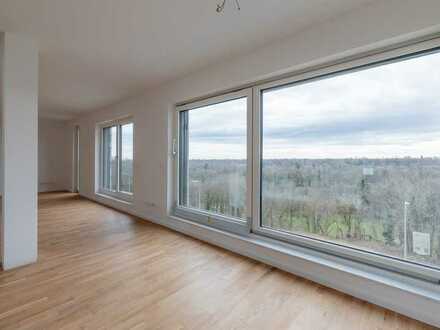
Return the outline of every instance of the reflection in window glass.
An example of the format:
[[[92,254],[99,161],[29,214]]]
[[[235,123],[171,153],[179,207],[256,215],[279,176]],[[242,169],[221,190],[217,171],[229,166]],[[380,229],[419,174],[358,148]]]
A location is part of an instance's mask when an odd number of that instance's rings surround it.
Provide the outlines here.
[[[120,191],[131,193],[133,193],[133,123],[128,123],[130,124],[121,125],[121,153],[120,176]]]
[[[236,218],[245,218],[246,204],[247,146],[246,147],[247,98],[238,99],[183,112],[180,112],[181,134],[180,199],[180,204],[184,206]]]
[[[103,187],[108,190],[115,191],[117,190],[117,177],[118,173],[117,154],[117,128],[118,127],[114,126],[103,128]]]
[[[430,54],[425,56],[305,83],[264,91],[262,95],[263,112],[262,179],[261,226],[268,228],[307,236],[435,266],[440,266],[440,103],[438,89],[440,82],[440,54]]]

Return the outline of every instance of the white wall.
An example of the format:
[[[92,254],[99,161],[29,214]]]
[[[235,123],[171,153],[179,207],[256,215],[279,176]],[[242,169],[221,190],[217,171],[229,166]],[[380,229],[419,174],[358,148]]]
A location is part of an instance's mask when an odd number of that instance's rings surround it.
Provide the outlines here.
[[[3,181],[3,177],[4,173],[3,169],[4,167],[3,162],[4,155],[3,140],[3,125],[2,121],[3,105],[3,85],[4,87],[3,78],[3,61],[4,55],[3,57],[4,49],[4,33],[0,31],[0,196],[2,199],[4,186]],[[3,230],[4,232],[3,223],[3,204],[4,203],[0,202],[0,260],[3,261]]]
[[[4,32],[2,40],[3,45],[2,66],[1,106],[2,138],[3,145],[2,152],[3,167],[2,228],[2,264],[4,269],[9,269],[37,261],[37,172],[38,158],[37,154],[38,90],[38,52],[35,43],[23,37]]]
[[[312,64],[326,61],[383,45],[391,42],[403,41],[432,30],[438,30],[440,21],[440,0],[409,1],[401,0],[378,1],[363,8],[304,31],[282,41],[277,42],[244,56],[228,60],[146,92],[142,95],[81,117],[71,123],[71,127],[77,124],[81,126],[81,194],[148,219],[156,219],[177,227],[167,215],[170,196],[169,182],[170,176],[170,116],[176,103],[193,98],[236,87],[241,85],[298,69]],[[133,116],[135,125],[134,202],[130,207],[114,201],[107,201],[94,194],[95,172],[95,123],[126,115]],[[436,305],[430,305],[424,310],[411,311],[403,305],[392,306],[385,300],[375,302],[426,321],[440,323],[440,319],[429,312]],[[344,274],[339,273],[334,279],[330,273],[320,281],[368,300],[368,289],[364,289],[364,294],[356,293],[354,287],[348,287],[350,280],[344,282]],[[301,271],[303,275],[307,276],[307,272]]]
[[[73,134],[70,130],[67,122],[62,120],[45,118],[40,117],[38,124],[38,188],[39,192],[70,190],[71,174],[69,170],[69,161],[71,156],[72,150],[71,140],[73,139]]]

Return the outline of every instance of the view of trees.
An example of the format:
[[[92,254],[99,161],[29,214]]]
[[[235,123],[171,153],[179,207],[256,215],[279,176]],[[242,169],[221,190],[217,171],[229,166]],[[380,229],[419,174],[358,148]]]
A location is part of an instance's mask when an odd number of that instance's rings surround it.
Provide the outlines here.
[[[133,193],[133,159],[122,159],[120,167],[120,191]],[[117,181],[118,169],[117,158],[113,157],[110,162],[105,163],[104,170],[104,187],[110,190],[116,191],[117,187]]]
[[[108,190],[113,191],[118,191],[133,193],[133,123],[129,123],[121,125],[105,127],[103,130],[103,158],[102,162],[103,180],[103,187]],[[121,146],[120,149],[117,137],[119,133],[121,136],[120,142]],[[118,175],[119,177],[119,188],[118,185]],[[120,158],[120,164],[117,163]]]
[[[133,160],[131,159],[123,159],[121,160],[120,177],[120,190],[124,192],[128,192],[132,193],[133,191]]]
[[[246,160],[189,160],[188,195],[188,206],[228,216],[239,218],[244,218],[246,209]]]
[[[262,182],[262,225],[271,228],[310,236],[336,242],[401,258],[404,258],[404,223],[406,217],[407,229],[407,259],[440,267],[440,158],[415,158],[366,159],[269,159],[263,161]],[[239,218],[245,218],[246,186],[246,160],[189,160],[188,195],[188,206]],[[414,242],[414,238],[418,239],[417,234],[422,234],[422,241]]]
[[[261,183],[261,226],[425,264],[440,267],[440,160],[438,149],[440,138],[440,106],[438,94],[440,56],[438,50],[425,54],[319,77],[289,84],[284,80],[257,89],[260,93],[231,100],[226,95],[212,100],[212,104],[180,112],[180,128],[184,138],[180,142],[187,160],[184,169],[189,175],[180,182],[185,185],[183,200],[190,207],[245,220],[248,215],[246,208],[246,179],[249,175]],[[261,179],[246,171],[247,149],[256,145],[261,148],[262,162]],[[247,120],[249,112],[259,113],[259,125]],[[249,129],[261,133],[261,139],[248,138]],[[252,97],[252,107],[247,101]]]

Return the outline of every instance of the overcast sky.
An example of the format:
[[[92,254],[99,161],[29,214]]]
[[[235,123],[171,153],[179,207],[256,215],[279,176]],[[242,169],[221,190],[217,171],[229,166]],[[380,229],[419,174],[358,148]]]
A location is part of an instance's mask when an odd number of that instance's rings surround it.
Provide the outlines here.
[[[440,156],[440,54],[437,53],[413,59],[276,90],[266,91],[263,95],[263,154],[265,159],[274,158],[353,158],[368,157],[373,158],[396,157]],[[190,159],[246,159],[246,99],[241,99],[190,111]]]
[[[122,148],[122,152],[121,156],[123,160],[129,159],[133,160],[133,125],[132,123],[126,124],[122,126],[122,142],[121,146]],[[109,128],[111,136],[110,135],[111,141],[111,154],[112,158],[115,158],[117,154],[117,130],[116,126],[112,126],[114,127]]]
[[[130,124],[126,124],[122,126],[122,155],[121,153],[122,159],[133,159],[133,125],[131,122]]]

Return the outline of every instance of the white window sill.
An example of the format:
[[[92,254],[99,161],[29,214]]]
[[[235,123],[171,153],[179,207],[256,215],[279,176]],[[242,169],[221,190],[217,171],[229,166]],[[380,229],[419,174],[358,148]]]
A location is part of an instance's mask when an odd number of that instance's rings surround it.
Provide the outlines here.
[[[200,224],[208,226],[210,228],[215,228],[223,231],[235,233],[241,235],[248,235],[249,231],[249,228],[245,221],[240,221],[239,219],[235,219],[223,216],[218,214],[214,214],[201,210],[184,207],[179,206],[175,208],[174,213],[176,218],[181,219],[190,219]]]
[[[440,315],[438,315],[438,306],[440,306],[440,285],[396,273],[346,259],[264,237],[256,234],[238,235],[174,216],[169,216],[168,221],[156,220],[156,222],[188,235],[284,270],[367,301],[440,327]]]
[[[359,276],[372,280],[379,281],[385,284],[394,286],[400,289],[410,290],[414,293],[421,294],[426,297],[437,300],[440,304],[440,285],[414,278],[408,276],[350,260],[299,246],[279,241],[256,234],[250,234],[244,236],[228,232],[175,216],[169,216],[172,220],[204,227],[204,229],[217,232],[223,235],[227,235],[246,242],[272,251],[299,258],[341,271],[348,272],[351,274]]]
[[[95,192],[95,195],[98,197],[108,199],[117,202],[122,203],[126,205],[132,205],[133,203],[133,196],[129,196],[122,198],[123,197],[118,197],[114,195],[107,194],[106,192],[98,191],[100,192]]]

